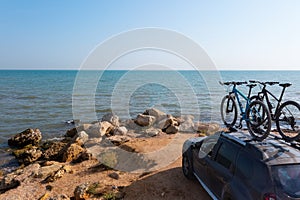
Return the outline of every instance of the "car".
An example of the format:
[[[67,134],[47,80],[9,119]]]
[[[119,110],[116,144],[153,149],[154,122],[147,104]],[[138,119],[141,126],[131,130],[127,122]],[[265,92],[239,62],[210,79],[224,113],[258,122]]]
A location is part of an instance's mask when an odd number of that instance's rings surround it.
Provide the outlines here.
[[[291,200],[300,199],[300,148],[298,143],[288,143],[280,139],[275,135],[271,135],[263,141],[255,141],[249,134],[242,132],[228,133],[222,132],[218,132],[211,136],[191,138],[184,142],[182,150],[182,170],[184,175],[189,179],[197,179],[202,186],[213,199],[232,200]]]

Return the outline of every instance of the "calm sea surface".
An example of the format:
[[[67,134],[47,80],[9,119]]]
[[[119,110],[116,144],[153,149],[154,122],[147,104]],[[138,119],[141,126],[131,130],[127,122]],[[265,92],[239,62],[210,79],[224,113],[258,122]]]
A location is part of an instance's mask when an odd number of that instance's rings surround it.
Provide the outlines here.
[[[192,114],[198,119],[204,121],[220,121],[219,106],[221,99],[226,93],[226,89],[218,84],[218,80],[231,81],[242,81],[252,79],[264,81],[272,81],[289,82],[293,84],[286,92],[285,99],[291,99],[299,102],[300,90],[300,71],[223,71],[219,72],[175,71],[106,71],[102,73],[91,71],[80,72],[76,71],[35,71],[1,70],[0,75],[0,147],[5,147],[9,137],[28,128],[39,128],[45,138],[59,137],[64,134],[66,130],[73,126],[64,122],[74,119],[84,122],[94,119],[100,119],[105,113],[112,111],[119,115],[121,119],[133,118],[139,113],[150,107],[154,107],[176,116],[184,114]],[[274,86],[270,88],[277,94],[281,91],[279,87]],[[72,97],[77,103],[72,110]],[[100,79],[94,83],[95,77]],[[94,115],[96,118],[89,117]]]

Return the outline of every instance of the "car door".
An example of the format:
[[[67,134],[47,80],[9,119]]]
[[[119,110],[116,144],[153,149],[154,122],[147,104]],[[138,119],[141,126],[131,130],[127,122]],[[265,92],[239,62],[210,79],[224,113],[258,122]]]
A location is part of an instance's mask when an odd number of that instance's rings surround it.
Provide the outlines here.
[[[240,147],[238,145],[233,142],[225,140],[222,139],[222,140],[213,159],[208,162],[207,163],[207,172],[209,176],[209,186],[214,194],[219,198],[223,197],[222,196],[223,188],[232,180],[233,176],[234,163],[238,152]]]
[[[213,149],[215,149],[216,148],[219,137],[209,137],[205,139],[198,150],[193,152],[194,153],[193,158],[195,158],[194,163],[194,170],[196,174],[201,180],[205,185],[207,185],[209,180],[209,178],[207,174],[207,163],[212,159],[213,153]]]

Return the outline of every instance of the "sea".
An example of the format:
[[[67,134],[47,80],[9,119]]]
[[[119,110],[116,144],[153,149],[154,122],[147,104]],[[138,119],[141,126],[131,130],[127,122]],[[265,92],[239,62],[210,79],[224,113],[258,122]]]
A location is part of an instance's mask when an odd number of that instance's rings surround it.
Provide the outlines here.
[[[299,102],[300,92],[300,71],[184,71],[153,71],[145,70],[135,71],[117,70],[99,71],[55,70],[0,70],[0,157],[5,160],[7,144],[7,140],[12,136],[28,128],[38,128],[42,133],[44,139],[58,138],[64,135],[66,131],[74,126],[73,121],[77,123],[88,123],[100,120],[104,114],[112,112],[118,115],[121,120],[132,119],[149,108],[156,108],[174,116],[193,115],[196,121],[213,122],[220,122],[220,101],[229,89],[219,84],[220,81],[246,81],[250,80],[269,81],[278,81],[282,83],[292,83],[292,86],[286,89],[283,100],[294,100]],[[281,89],[278,85],[269,87],[276,96],[280,95]],[[245,85],[238,88],[247,95],[248,89]],[[257,93],[260,87],[256,86],[251,93]]]

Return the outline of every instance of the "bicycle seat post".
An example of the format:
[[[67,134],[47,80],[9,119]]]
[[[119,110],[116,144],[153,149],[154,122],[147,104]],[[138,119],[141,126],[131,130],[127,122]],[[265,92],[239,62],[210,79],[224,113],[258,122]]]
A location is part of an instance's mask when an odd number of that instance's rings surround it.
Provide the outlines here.
[[[250,84],[246,85],[250,88],[249,89],[247,98],[250,99],[252,88],[256,86],[256,84]]]

